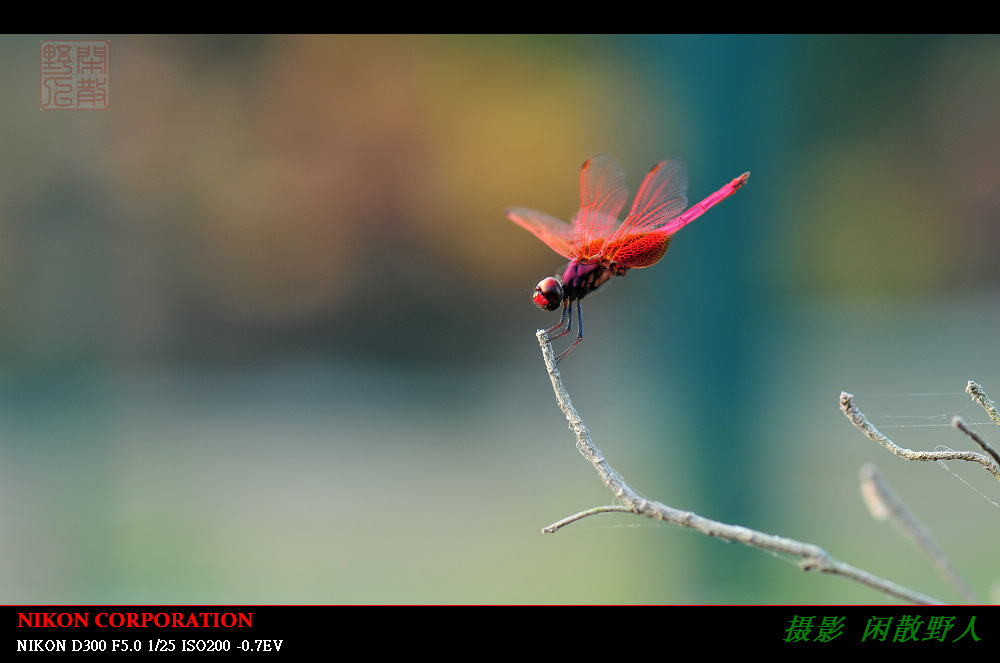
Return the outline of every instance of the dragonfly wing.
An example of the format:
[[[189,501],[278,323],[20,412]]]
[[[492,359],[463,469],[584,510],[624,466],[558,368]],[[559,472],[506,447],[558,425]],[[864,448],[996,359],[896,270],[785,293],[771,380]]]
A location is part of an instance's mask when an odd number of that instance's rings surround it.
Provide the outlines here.
[[[582,165],[580,179],[581,207],[574,220],[576,247],[580,258],[588,258],[600,255],[607,240],[614,231],[620,213],[626,202],[628,194],[624,171],[613,157],[602,153],[591,158]]]
[[[534,234],[555,251],[564,257],[571,260],[576,257],[575,232],[573,225],[544,213],[532,209],[516,207],[507,209],[505,213],[511,220]]]
[[[654,238],[646,238],[649,233],[665,225],[672,219],[683,213],[687,205],[688,174],[684,162],[678,158],[660,162],[650,170],[639,189],[629,214],[608,241],[605,257],[629,267],[648,266],[649,251],[646,247]],[[663,238],[657,238],[653,243],[662,243]],[[637,259],[639,255],[647,256],[641,260]]]
[[[655,229],[683,212],[687,206],[688,173],[684,162],[678,158],[661,162],[652,168],[644,180],[637,194],[631,210],[622,226],[625,232],[630,233],[639,230]]]

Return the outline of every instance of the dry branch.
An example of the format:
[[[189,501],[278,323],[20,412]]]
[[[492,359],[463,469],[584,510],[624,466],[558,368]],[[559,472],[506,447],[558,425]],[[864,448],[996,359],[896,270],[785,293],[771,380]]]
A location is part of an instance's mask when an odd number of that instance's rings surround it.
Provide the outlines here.
[[[893,442],[878,430],[854,404],[852,393],[842,392],[840,398],[840,405],[843,412],[848,419],[871,440],[881,445],[896,455],[908,460],[925,461],[962,460],[979,463],[1000,481],[1000,466],[995,460],[981,453],[969,451],[916,451],[900,447]]]
[[[994,423],[1000,426],[1000,413],[997,409],[995,403],[983,392],[981,387],[975,381],[969,381],[966,390],[987,412]]]
[[[537,334],[543,357],[558,403],[575,435],[577,449],[593,465],[604,483],[622,504],[597,507],[575,514],[546,527],[543,532],[554,533],[564,526],[588,516],[608,512],[628,512],[695,530],[709,536],[799,558],[799,567],[807,571],[812,570],[849,579],[894,597],[916,604],[940,604],[938,600],[906,588],[835,559],[818,546],[754,530],[741,526],[722,523],[642,497],[630,487],[624,479],[607,461],[591,439],[589,432],[573,406],[561,379],[548,335],[541,329]]]
[[[935,542],[929,531],[897,495],[882,476],[875,465],[868,463],[861,468],[861,486],[863,498],[872,516],[877,520],[888,520],[916,547],[927,556],[942,577],[969,603],[980,603],[979,599]]]

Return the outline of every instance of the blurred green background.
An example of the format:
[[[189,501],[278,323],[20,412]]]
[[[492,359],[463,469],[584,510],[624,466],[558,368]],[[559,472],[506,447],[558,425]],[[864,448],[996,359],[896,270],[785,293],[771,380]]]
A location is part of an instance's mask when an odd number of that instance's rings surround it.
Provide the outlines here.
[[[999,398],[1000,39],[992,36],[372,36],[110,37],[111,109],[75,112],[39,110],[39,36],[0,39],[0,599],[4,602],[172,603],[879,603],[889,599],[843,580],[804,573],[782,559],[633,516],[595,516],[548,536],[540,528],[576,511],[611,502],[611,495],[579,454],[553,397],[533,332],[556,321],[530,304],[531,287],[565,261],[502,214],[505,206],[529,206],[566,219],[578,208],[578,167],[595,152],[610,152],[622,163],[633,191],[654,162],[679,155],[688,163],[693,203],[749,169],[749,185],[679,233],[662,263],[616,280],[586,302],[587,339],[561,365],[564,380],[598,447],[640,493],[681,509],[821,545],[837,558],[950,602],[959,599],[887,525],[872,521],[858,495],[858,468],[874,460],[984,599],[996,574],[997,483],[980,468],[904,463],[861,437],[837,409],[843,389],[902,447],[972,447],[946,424],[953,413],[987,422],[962,391],[970,378]]]

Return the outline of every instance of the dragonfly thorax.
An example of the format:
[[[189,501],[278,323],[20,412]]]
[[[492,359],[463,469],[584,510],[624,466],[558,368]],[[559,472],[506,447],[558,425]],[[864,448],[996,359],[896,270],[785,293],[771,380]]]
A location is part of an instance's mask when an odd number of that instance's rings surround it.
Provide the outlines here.
[[[575,260],[567,265],[561,277],[546,277],[535,286],[531,300],[541,309],[551,311],[556,309],[566,300],[571,301],[580,299],[599,288],[613,276],[624,276],[627,268],[616,263],[608,265],[601,262],[582,262]]]
[[[575,260],[567,265],[562,278],[564,297],[574,300],[580,299],[597,289],[611,278],[613,272],[611,268],[602,262],[582,262]]]

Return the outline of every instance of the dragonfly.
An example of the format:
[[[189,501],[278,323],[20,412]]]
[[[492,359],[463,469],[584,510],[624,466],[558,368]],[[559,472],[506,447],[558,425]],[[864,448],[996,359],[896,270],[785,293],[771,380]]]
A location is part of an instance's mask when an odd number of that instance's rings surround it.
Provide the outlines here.
[[[628,215],[619,223],[619,217],[628,197],[624,171],[612,155],[601,153],[587,160],[580,169],[580,209],[568,223],[537,210],[515,207],[505,210],[506,216],[535,235],[557,253],[571,261],[554,276],[544,278],[534,287],[532,302],[542,310],[553,311],[562,306],[560,321],[545,332],[553,339],[572,333],[573,308],[576,308],[578,323],[576,340],[555,359],[557,363],[583,340],[583,328],[581,300],[604,285],[613,276],[624,276],[629,269],[649,267],[660,260],[670,246],[674,233],[741,188],[748,180],[750,173],[744,173],[687,210],[688,173],[685,163],[678,158],[661,161],[650,170],[641,185]]]

